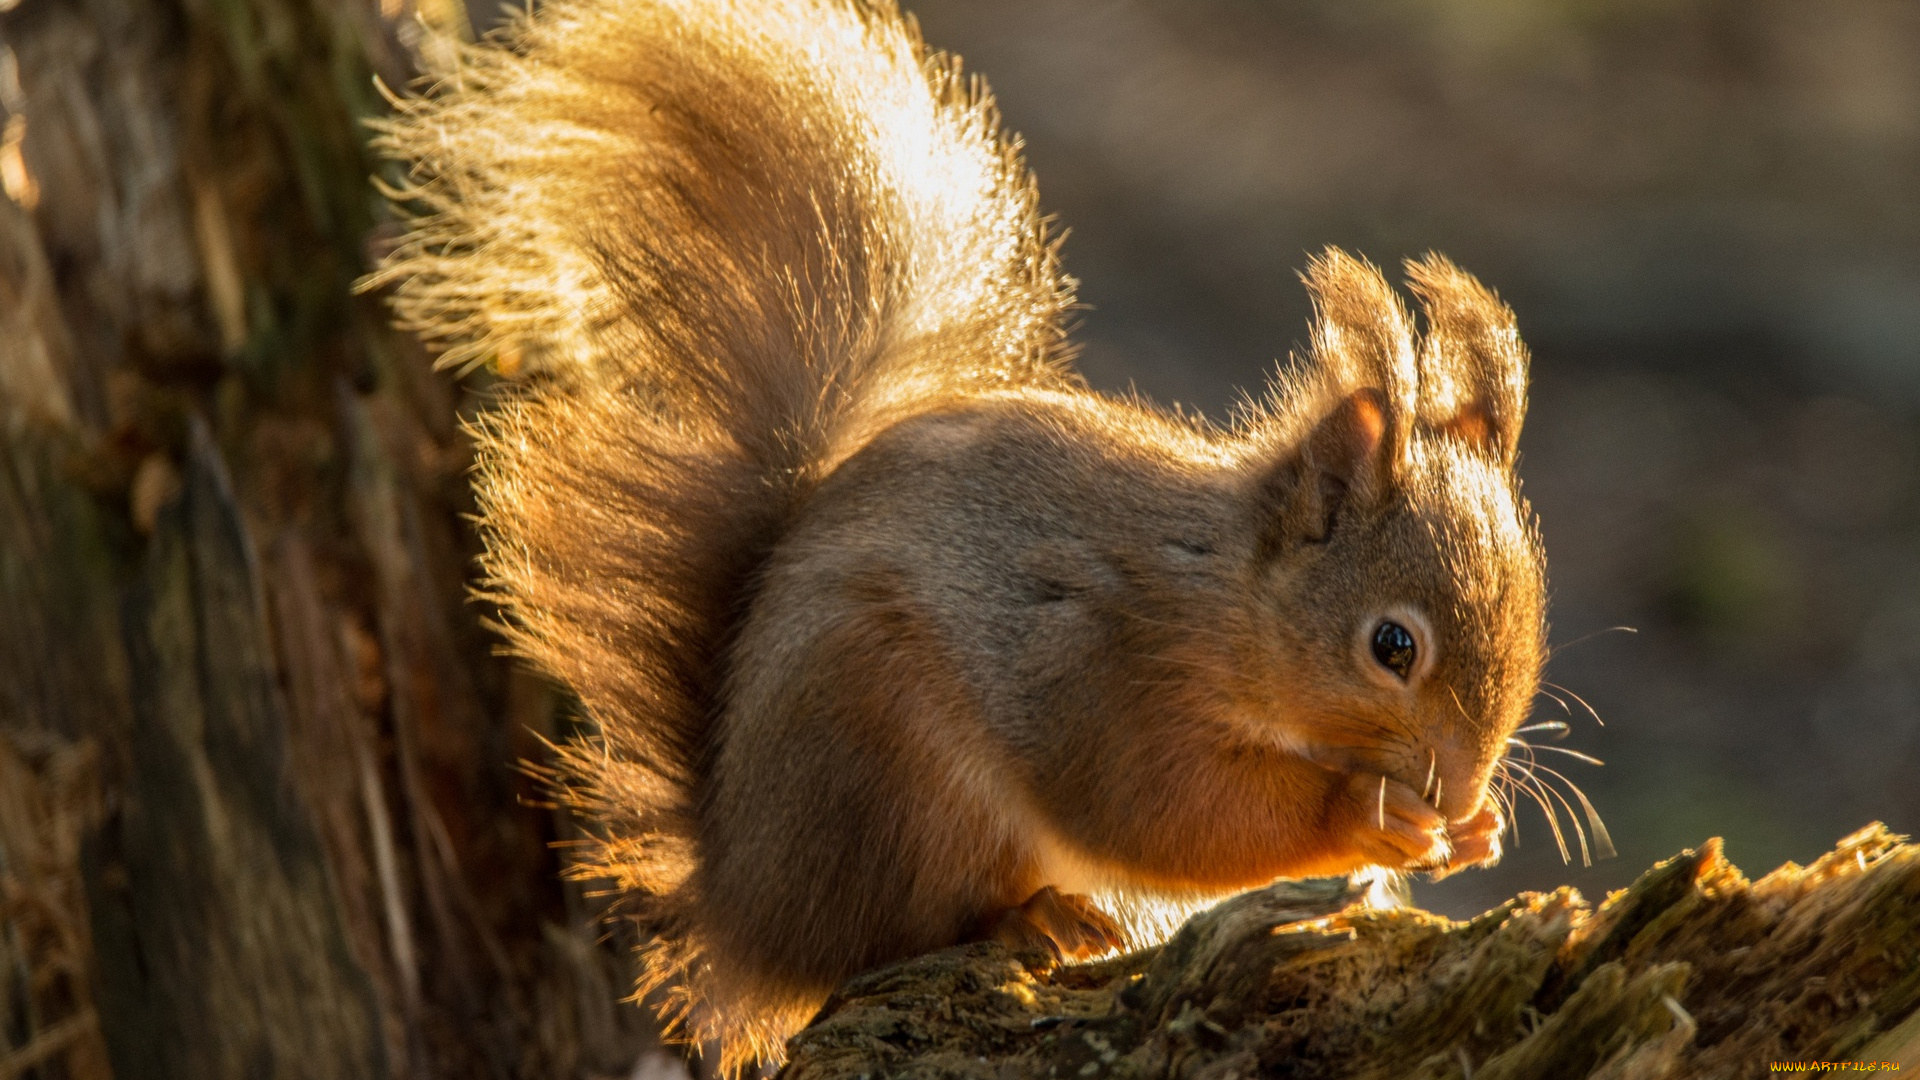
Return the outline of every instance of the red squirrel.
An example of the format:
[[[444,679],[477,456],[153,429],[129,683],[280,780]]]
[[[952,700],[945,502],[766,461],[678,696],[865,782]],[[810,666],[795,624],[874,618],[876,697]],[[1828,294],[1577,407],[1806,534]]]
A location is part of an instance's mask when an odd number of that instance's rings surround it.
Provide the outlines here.
[[[1421,324],[1373,266],[1331,249],[1304,273],[1316,305],[1311,352],[1228,427],[1090,391],[1075,375],[1063,322],[1073,296],[1032,179],[985,90],[885,0],[550,0],[475,47],[385,124],[381,149],[409,167],[397,197],[412,228],[374,280],[394,283],[397,314],[460,365],[488,364],[511,379],[477,426],[482,573],[513,650],[579,696],[593,731],[559,750],[559,784],[593,840],[578,872],[612,879],[648,932],[640,989],[662,988],[686,1038],[720,1042],[723,1068],[773,1060],[839,981],[870,966],[960,942],[991,937],[1079,958],[1141,940],[1122,915],[1128,898],[1215,896],[1289,877],[1493,862],[1504,823],[1488,783],[1534,696],[1545,649],[1542,545],[1514,473],[1529,363],[1506,305],[1438,255],[1406,265]]]

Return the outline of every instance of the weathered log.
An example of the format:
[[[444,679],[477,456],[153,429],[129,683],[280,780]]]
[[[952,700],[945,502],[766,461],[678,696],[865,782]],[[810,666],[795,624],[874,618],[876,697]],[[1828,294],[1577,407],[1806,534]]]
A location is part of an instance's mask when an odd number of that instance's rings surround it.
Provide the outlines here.
[[[1465,923],[1409,908],[1371,910],[1342,882],[1284,883],[1232,899],[1192,919],[1165,945],[1094,965],[1064,966],[988,944],[950,950],[854,978],[793,1043],[788,1080],[862,1077],[1123,1077],[1476,1078],[1734,1078],[1765,1074],[1773,1062],[1855,1062],[1920,1067],[1920,850],[1876,825],[1844,838],[1836,849],[1805,869],[1791,863],[1752,883],[1723,858],[1717,839],[1658,865],[1595,908],[1569,889],[1521,896]]]

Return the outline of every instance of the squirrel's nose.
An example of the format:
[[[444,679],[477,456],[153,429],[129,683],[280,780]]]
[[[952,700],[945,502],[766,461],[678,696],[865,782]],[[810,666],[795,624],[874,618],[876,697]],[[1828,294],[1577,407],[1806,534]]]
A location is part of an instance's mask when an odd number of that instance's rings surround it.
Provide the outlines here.
[[[1423,798],[1454,823],[1468,821],[1478,814],[1487,798],[1488,781],[1493,769],[1492,761],[1481,761],[1481,755],[1443,738],[1428,749],[1429,762]]]

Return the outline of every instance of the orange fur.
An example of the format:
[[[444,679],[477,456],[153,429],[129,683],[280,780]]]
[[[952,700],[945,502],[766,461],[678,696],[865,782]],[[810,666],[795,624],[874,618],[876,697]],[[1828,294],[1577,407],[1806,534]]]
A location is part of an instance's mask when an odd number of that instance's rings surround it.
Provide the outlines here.
[[[1512,472],[1527,370],[1510,311],[1438,256],[1408,265],[1426,333],[1374,268],[1336,251],[1315,260],[1306,278],[1319,306],[1311,355],[1230,430],[1086,392],[1068,371],[1062,319],[1072,300],[1026,171],[985,95],[887,3],[862,0],[555,0],[460,59],[386,125],[381,146],[411,169],[397,197],[413,230],[373,281],[397,283],[396,311],[461,366],[511,357],[522,376],[477,424],[484,588],[502,607],[512,648],[580,695],[598,730],[559,751],[563,793],[595,837],[577,872],[611,878],[650,932],[640,987],[662,987],[690,1039],[721,1041],[723,1069],[773,1059],[838,980],[872,965],[982,934],[1049,939],[1071,955],[1105,943],[1113,925],[1079,893],[1195,898],[1293,876],[1443,863],[1449,845],[1475,859],[1497,858],[1499,822],[1483,792],[1539,676],[1544,592],[1539,546]],[[1421,661],[1401,683],[1366,651],[1382,618],[1417,629]]]

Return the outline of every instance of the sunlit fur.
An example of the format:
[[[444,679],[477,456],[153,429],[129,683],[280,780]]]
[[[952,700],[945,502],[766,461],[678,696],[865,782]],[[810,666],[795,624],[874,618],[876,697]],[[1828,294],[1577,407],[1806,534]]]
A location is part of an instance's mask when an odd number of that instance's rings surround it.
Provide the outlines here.
[[[1500,822],[1484,792],[1537,687],[1544,588],[1538,544],[1512,474],[1527,362],[1505,306],[1442,258],[1409,265],[1425,336],[1375,269],[1334,251],[1307,273],[1319,310],[1312,353],[1228,429],[1087,392],[1067,370],[1062,324],[1072,298],[1026,171],[985,95],[887,4],[839,0],[556,0],[456,61],[385,126],[380,146],[410,169],[397,197],[413,228],[374,280],[396,284],[395,309],[460,367],[488,364],[518,381],[477,424],[484,580],[515,650],[579,695],[599,731],[560,749],[557,783],[592,835],[577,871],[611,880],[653,938],[640,989],[663,989],[688,1038],[721,1041],[723,1069],[772,1058],[839,980],[863,968],[970,937],[1041,890],[1117,896],[1145,935],[1157,911],[1284,876],[1412,865],[1497,858]],[[1431,629],[1429,671],[1413,688],[1384,682],[1363,651],[1371,620],[1405,609]]]

